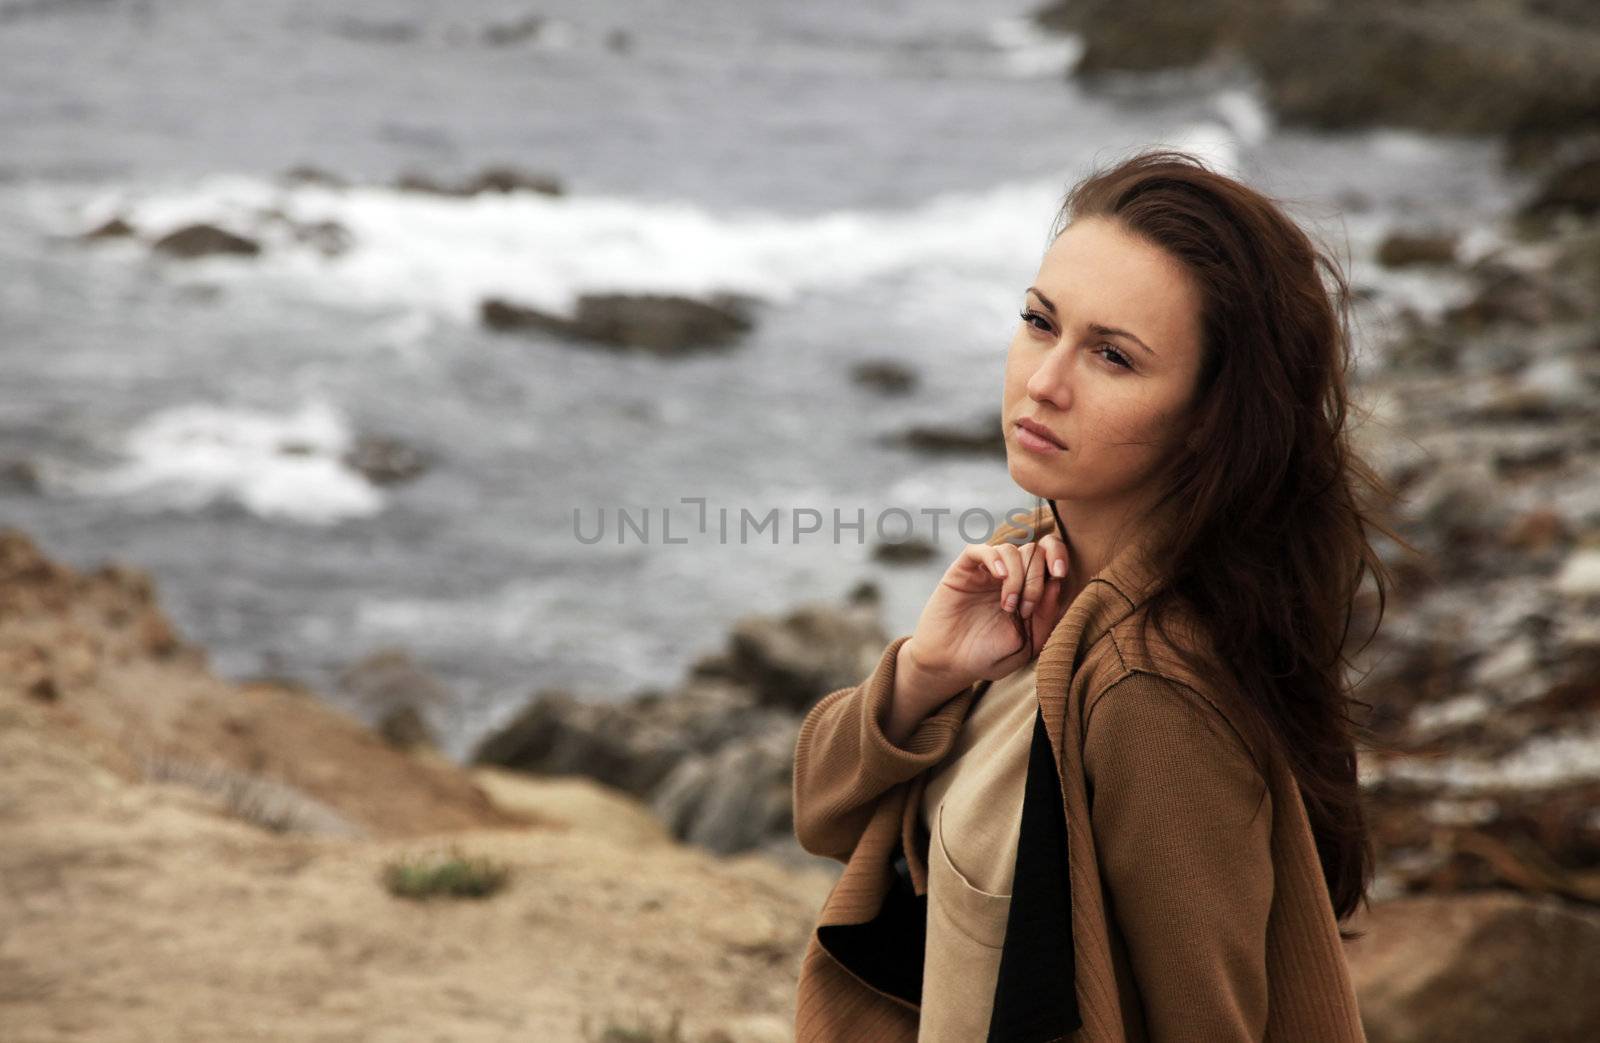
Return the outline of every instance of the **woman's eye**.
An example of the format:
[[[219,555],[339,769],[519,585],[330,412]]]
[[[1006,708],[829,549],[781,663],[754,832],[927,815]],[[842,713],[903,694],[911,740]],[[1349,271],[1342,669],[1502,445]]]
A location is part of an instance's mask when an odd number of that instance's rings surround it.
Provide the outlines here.
[[[1105,357],[1114,365],[1132,370],[1131,360],[1123,353],[1109,343],[1101,343],[1097,348],[1102,349],[1101,354]],[[1050,332],[1048,321],[1043,315],[1030,309],[1025,309],[1019,313],[1019,317],[1025,322],[1044,332]],[[1037,325],[1033,320],[1038,320]]]
[[[1104,349],[1103,355],[1114,364],[1128,369],[1132,368],[1130,360],[1122,353],[1117,349],[1109,344],[1103,344],[1099,346]]]

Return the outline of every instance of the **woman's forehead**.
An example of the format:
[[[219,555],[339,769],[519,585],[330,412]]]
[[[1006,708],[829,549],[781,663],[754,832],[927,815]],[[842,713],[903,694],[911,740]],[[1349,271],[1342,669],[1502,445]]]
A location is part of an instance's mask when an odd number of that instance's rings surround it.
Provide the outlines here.
[[[1121,230],[1114,223],[1099,219],[1083,219],[1064,230],[1047,250],[1032,285],[1042,297],[1055,306],[1057,321],[1083,331],[1095,325],[1129,330],[1152,348],[1159,358],[1198,350],[1200,297],[1182,263],[1160,248]]]

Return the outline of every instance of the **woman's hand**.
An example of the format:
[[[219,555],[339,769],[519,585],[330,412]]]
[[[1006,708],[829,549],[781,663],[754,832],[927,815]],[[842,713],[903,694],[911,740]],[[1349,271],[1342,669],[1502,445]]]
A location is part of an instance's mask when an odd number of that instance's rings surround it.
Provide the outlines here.
[[[917,679],[911,689],[928,692],[929,705],[983,679],[998,680],[1026,664],[1041,649],[1065,610],[1063,594],[1068,563],[1066,545],[1056,533],[1050,533],[1020,547],[1009,542],[967,545],[947,570],[925,606],[910,640],[901,651]],[[1018,619],[1029,638],[1025,641],[1018,631]]]

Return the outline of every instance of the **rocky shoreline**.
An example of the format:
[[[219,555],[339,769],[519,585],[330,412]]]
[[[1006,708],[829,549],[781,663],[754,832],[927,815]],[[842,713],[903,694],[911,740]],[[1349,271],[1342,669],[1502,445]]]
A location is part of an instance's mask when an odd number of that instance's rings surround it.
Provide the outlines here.
[[[23,532],[0,531],[0,921],[0,1035],[27,1040],[160,1038],[180,1021],[195,1038],[236,1038],[268,1025],[294,1038],[580,1039],[579,1024],[613,1016],[619,994],[640,1011],[688,1011],[687,1036],[703,1043],[791,1039],[793,981],[813,918],[838,868],[799,849],[792,836],[790,779],[796,726],[815,699],[864,677],[887,642],[874,591],[735,624],[724,652],[696,663],[678,686],[602,703],[541,689],[460,766],[430,747],[425,705],[443,694],[402,654],[356,663],[340,682],[375,727],[290,684],[222,682],[163,614],[148,576],[122,563],[80,573],[46,558]],[[1121,75],[1242,68],[1258,79],[1279,119],[1318,129],[1382,124],[1505,137],[1507,162],[1535,186],[1499,229],[1505,246],[1465,258],[1452,229],[1397,227],[1378,253],[1383,265],[1453,271],[1471,290],[1437,315],[1403,314],[1357,377],[1360,444],[1403,495],[1400,531],[1423,555],[1384,545],[1401,578],[1376,639],[1354,652],[1379,749],[1364,751],[1362,774],[1380,867],[1372,907],[1352,925],[1368,934],[1348,947],[1370,1040],[1589,1040],[1600,1031],[1600,997],[1586,987],[1600,959],[1600,480],[1600,15],[1575,0],[1436,0],[1407,4],[1084,2],[1046,7],[1038,22],[1084,36],[1079,79],[1112,90]],[[672,354],[706,338],[732,343],[748,323],[743,302],[604,299],[578,319],[555,319],[510,302],[484,302],[484,323]],[[510,866],[510,888],[482,901],[414,907],[378,883],[386,862],[448,840]],[[554,177],[499,172],[454,188],[408,178],[406,192],[561,191]],[[201,228],[152,242],[165,255],[252,254],[252,242]],[[927,452],[993,453],[992,431],[915,429],[906,440]],[[427,464],[403,444],[373,443],[366,468],[400,482]],[[856,379],[891,395],[917,382],[914,371],[865,367]],[[339,228],[293,228],[337,253]],[[124,222],[89,233],[98,238],[144,234]]]

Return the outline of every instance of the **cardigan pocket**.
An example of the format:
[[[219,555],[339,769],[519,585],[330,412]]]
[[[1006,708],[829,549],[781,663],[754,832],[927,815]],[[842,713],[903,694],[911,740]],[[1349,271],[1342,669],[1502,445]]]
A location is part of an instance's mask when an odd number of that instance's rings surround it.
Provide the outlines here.
[[[951,859],[943,834],[943,804],[941,800],[937,813],[930,848],[929,911],[957,929],[967,940],[989,949],[1000,949],[1004,945],[1011,897],[982,890],[973,885]]]

